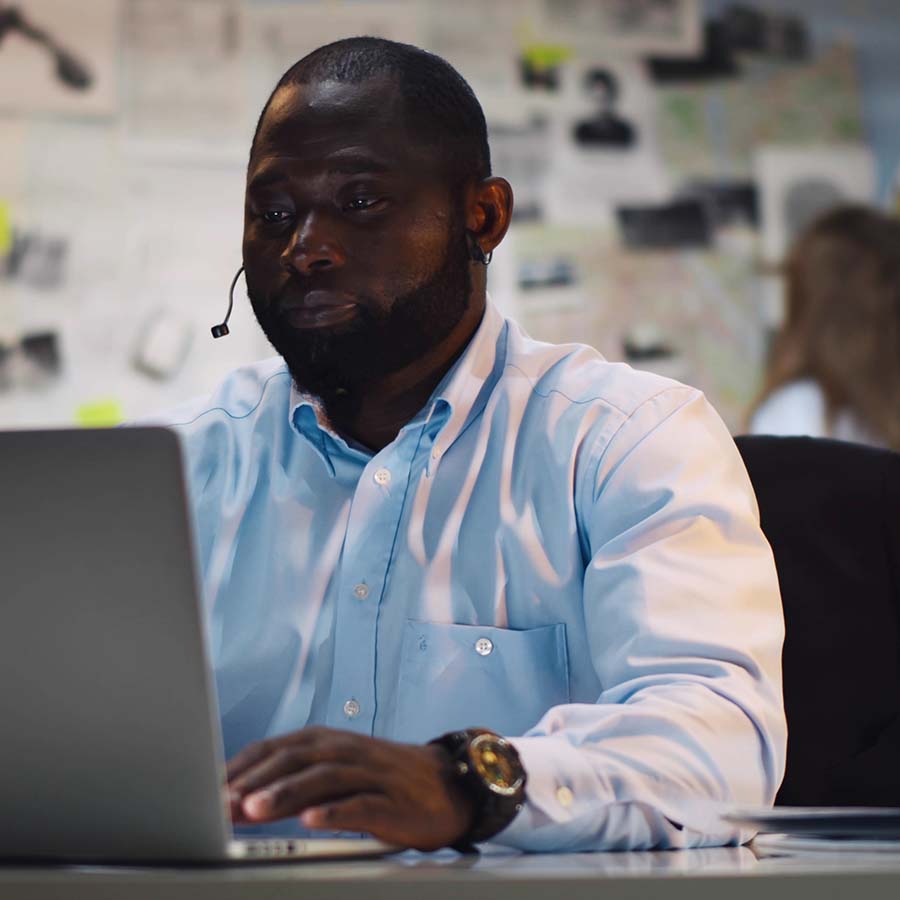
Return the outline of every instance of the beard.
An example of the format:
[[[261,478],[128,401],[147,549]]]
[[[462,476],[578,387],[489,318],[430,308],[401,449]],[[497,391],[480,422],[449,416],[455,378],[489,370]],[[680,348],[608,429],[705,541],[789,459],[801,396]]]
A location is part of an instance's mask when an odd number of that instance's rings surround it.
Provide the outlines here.
[[[279,311],[278,304],[266,302],[248,287],[248,296],[259,324],[270,343],[283,358],[298,390],[319,398],[331,415],[350,416],[358,406],[364,391],[372,382],[401,369],[419,359],[447,338],[462,319],[468,307],[472,287],[465,230],[454,226],[441,267],[430,278],[396,299],[385,312],[364,294],[356,316],[350,323],[328,328],[304,330],[292,327]]]

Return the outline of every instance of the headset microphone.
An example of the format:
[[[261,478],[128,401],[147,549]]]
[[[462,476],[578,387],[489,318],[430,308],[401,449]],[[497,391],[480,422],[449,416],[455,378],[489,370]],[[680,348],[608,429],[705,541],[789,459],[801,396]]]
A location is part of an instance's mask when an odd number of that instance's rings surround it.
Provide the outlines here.
[[[233,304],[233,292],[239,277],[244,270],[243,264],[238,270],[232,281],[229,292],[229,303],[227,312],[224,320],[222,323],[212,326],[211,331],[213,338],[219,338],[229,334],[229,329],[227,323],[232,312]]]

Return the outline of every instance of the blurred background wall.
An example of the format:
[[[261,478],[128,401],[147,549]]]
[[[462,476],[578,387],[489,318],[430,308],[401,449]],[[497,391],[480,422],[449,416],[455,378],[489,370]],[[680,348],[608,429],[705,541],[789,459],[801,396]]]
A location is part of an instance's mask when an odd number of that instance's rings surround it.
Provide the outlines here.
[[[821,210],[850,199],[896,209],[900,158],[900,5],[889,0],[733,3],[726,0],[419,0],[83,0],[0,0],[0,427],[110,423],[161,409],[211,389],[231,368],[272,353],[256,326],[240,281],[229,337],[213,342],[208,328],[224,317],[229,283],[240,263],[244,166],[256,117],[278,77],[293,61],[323,42],[353,34],[377,34],[434,49],[459,68],[482,100],[489,123],[495,172],[509,178],[516,192],[515,224],[491,264],[489,289],[497,303],[540,339],[590,342],[606,355],[685,380],[704,390],[735,432],[741,430],[746,409],[758,388],[769,338],[782,313],[779,262],[793,235]]]

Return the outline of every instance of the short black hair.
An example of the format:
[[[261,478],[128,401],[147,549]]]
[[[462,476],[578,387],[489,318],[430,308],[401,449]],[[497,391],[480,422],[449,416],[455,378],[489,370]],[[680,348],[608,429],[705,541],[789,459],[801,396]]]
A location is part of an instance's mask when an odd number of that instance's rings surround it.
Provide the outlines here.
[[[359,83],[374,77],[384,76],[394,80],[404,100],[412,131],[423,143],[440,150],[451,184],[458,185],[470,178],[480,180],[492,174],[485,116],[480,104],[468,83],[447,61],[437,55],[414,46],[376,37],[362,36],[342,39],[316,49],[289,68],[280,79],[261,112],[251,146],[251,158],[266,113],[276,92],[284,86],[324,81]]]

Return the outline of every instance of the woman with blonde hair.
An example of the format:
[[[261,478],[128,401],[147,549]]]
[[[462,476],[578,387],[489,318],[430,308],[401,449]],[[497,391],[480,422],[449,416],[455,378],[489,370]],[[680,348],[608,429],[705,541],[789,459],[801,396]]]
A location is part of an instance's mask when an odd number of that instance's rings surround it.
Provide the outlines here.
[[[839,207],[816,220],[796,241],[786,263],[786,320],[774,343],[764,386],[749,419],[752,433],[810,435],[874,444],[900,451],[900,220],[861,206]]]

